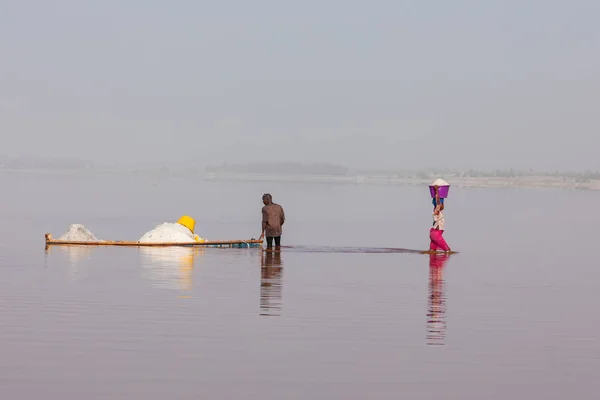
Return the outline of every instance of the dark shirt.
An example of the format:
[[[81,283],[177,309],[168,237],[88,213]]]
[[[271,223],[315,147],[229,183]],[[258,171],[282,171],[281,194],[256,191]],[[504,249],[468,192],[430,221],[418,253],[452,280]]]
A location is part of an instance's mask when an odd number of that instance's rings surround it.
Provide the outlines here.
[[[275,203],[270,203],[272,204],[267,205],[262,208],[262,220],[263,228],[267,237],[276,237],[282,235],[282,226],[285,220],[285,216],[283,208],[279,205]]]

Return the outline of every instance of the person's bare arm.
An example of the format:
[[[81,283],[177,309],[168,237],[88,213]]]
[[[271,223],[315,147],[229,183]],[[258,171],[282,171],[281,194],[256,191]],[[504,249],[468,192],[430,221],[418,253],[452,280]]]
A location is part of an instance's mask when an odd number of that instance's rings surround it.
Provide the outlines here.
[[[440,205],[439,188],[436,184],[434,187],[435,192],[436,208]]]
[[[267,225],[267,216],[266,211],[263,207],[262,214],[262,227],[260,239],[262,239],[264,238]]]

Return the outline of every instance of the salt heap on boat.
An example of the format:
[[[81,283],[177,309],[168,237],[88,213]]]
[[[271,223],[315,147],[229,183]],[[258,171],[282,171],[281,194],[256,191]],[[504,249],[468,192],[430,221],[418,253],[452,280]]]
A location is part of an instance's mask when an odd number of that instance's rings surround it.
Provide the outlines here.
[[[177,223],[172,223],[166,222],[159,225],[151,231],[145,233],[138,241],[140,243],[179,243],[200,242],[204,242],[207,240],[194,233],[195,225],[194,219],[188,216],[184,216],[179,219]]]
[[[97,238],[91,231],[81,224],[73,224],[68,228],[70,229],[56,240],[62,241],[81,242],[98,242],[102,241]]]

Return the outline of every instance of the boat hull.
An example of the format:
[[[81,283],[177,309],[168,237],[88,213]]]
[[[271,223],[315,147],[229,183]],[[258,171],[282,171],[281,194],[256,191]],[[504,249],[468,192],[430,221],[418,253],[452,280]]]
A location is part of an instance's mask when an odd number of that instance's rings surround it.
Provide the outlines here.
[[[201,247],[234,248],[251,248],[262,247],[263,241],[254,239],[246,240],[227,240],[196,242],[180,242],[170,243],[166,242],[150,243],[143,243],[131,241],[64,241],[52,239],[52,234],[46,234],[45,237],[46,243],[46,247],[53,245],[60,246],[110,246],[133,247]]]

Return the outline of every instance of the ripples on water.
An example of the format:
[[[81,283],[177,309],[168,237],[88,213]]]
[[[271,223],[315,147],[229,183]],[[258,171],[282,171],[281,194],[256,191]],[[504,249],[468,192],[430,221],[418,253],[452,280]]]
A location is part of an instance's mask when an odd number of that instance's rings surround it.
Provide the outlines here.
[[[461,253],[450,256],[384,252],[381,247],[427,248],[430,210],[426,189],[405,187],[310,185],[274,183],[198,183],[119,178],[0,176],[4,191],[0,237],[0,390],[3,399],[55,398],[68,399],[192,399],[335,399],[432,399],[535,399],[593,398],[596,393],[600,354],[597,284],[600,270],[586,239],[595,237],[594,209],[600,199],[595,193],[539,191],[455,190],[447,206],[447,241]],[[52,247],[43,251],[43,233],[61,234],[72,223],[83,223],[99,237],[122,240],[133,239],[157,224],[188,213],[197,217],[199,234],[214,239],[241,239],[256,236],[260,223],[260,196],[269,190],[286,209],[285,245],[307,245],[273,254],[251,249]],[[57,189],[76,194],[77,202],[66,204]],[[484,209],[492,201],[496,205],[491,215]],[[182,194],[174,203],[171,193]],[[491,217],[482,222],[481,212]]]

